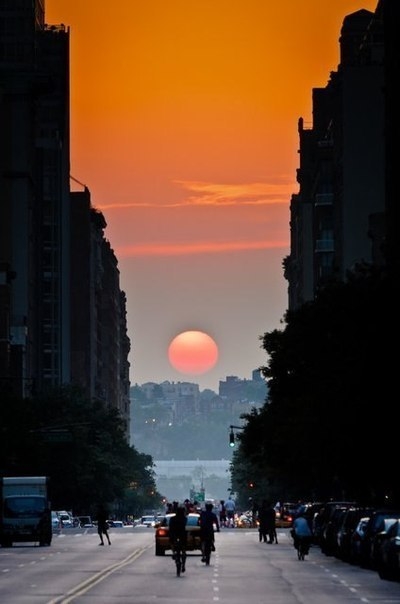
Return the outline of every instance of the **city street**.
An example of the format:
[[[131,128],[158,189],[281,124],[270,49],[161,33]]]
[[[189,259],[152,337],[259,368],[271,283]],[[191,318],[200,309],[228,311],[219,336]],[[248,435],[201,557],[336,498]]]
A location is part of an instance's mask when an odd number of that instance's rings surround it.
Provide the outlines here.
[[[0,548],[0,600],[7,604],[66,604],[72,602],[79,604],[153,604],[183,603],[188,604],[244,604],[349,604],[366,603],[392,604],[400,601],[400,584],[381,580],[376,572],[349,565],[334,558],[325,556],[314,546],[304,562],[299,562],[287,529],[278,529],[278,544],[259,543],[257,530],[223,529],[216,536],[216,551],[208,568],[203,564],[199,553],[189,553],[185,574],[178,578],[171,556],[155,556],[153,528],[126,527],[110,530],[111,546],[98,547],[99,540],[95,529],[69,529],[54,537],[51,547],[40,548],[30,544],[15,545],[11,548]]]

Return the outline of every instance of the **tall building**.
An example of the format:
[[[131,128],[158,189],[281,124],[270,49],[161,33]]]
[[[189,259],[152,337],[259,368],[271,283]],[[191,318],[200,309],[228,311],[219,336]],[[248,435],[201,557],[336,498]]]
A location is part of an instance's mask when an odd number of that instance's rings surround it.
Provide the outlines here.
[[[81,386],[89,397],[101,399],[108,405],[118,408],[127,425],[126,433],[129,438],[129,364],[127,359],[130,347],[126,326],[126,298],[119,285],[118,261],[104,234],[106,223],[103,215],[92,208],[88,189],[77,193],[70,193],[69,29],[63,25],[45,25],[44,0],[0,0],[0,342],[0,391],[26,396],[42,392],[48,387],[75,384]]]
[[[288,281],[289,310],[315,298],[320,288],[332,281],[346,281],[348,272],[363,264],[381,266],[386,262],[386,226],[385,222],[387,181],[386,170],[389,159],[387,155],[385,68],[383,5],[385,0],[380,1],[375,12],[361,10],[345,17],[340,34],[340,62],[337,71],[331,72],[327,87],[313,89],[312,100],[313,121],[310,128],[299,119],[300,165],[296,175],[300,191],[292,196],[290,214],[291,251],[285,262],[285,276]]]
[[[0,192],[1,196],[0,215],[1,359],[1,380],[17,394],[27,395],[48,386],[70,382],[70,356],[69,175],[69,31],[64,25],[47,27],[44,21],[44,0],[24,0],[16,2],[1,0],[0,5],[0,90]]]
[[[129,435],[130,425],[130,389],[128,356],[130,351],[130,341],[127,334],[126,305],[126,295],[120,288],[120,275],[117,258],[103,232],[107,223],[102,213],[91,206],[90,190],[85,186],[83,191],[71,193],[71,268],[71,381],[82,388],[90,399],[102,400],[105,404],[117,408],[126,424],[126,434]]]

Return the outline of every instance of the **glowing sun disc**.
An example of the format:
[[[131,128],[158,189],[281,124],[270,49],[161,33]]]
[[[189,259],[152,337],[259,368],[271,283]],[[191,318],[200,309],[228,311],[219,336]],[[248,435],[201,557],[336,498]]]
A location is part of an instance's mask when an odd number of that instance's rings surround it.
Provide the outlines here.
[[[214,340],[206,333],[199,331],[186,331],[177,335],[171,342],[168,348],[168,356],[170,364],[177,370],[186,374],[200,375],[208,371],[214,367],[218,360],[218,347]]]

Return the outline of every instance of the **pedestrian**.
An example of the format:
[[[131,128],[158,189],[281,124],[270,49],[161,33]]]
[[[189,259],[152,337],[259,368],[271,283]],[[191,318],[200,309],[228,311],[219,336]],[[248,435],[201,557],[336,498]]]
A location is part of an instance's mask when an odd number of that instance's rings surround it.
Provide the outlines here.
[[[258,516],[259,508],[258,503],[251,497],[249,497],[249,503],[251,514],[252,527],[255,528],[257,527]]]
[[[220,502],[218,506],[218,511],[220,527],[225,527],[226,525],[227,520],[226,513],[225,504],[225,500],[220,500]]]
[[[261,505],[258,516],[259,522],[259,541],[262,542],[271,544],[274,543],[278,543],[276,529],[276,513],[270,502],[264,499]]]
[[[107,540],[109,545],[111,545],[111,542],[108,531],[108,513],[106,509],[103,505],[99,505],[97,513],[97,528],[98,534],[100,538],[99,546],[104,546],[104,540],[103,536],[105,536]]]
[[[166,507],[166,514],[170,514],[173,513],[173,506],[172,502],[167,502]]]

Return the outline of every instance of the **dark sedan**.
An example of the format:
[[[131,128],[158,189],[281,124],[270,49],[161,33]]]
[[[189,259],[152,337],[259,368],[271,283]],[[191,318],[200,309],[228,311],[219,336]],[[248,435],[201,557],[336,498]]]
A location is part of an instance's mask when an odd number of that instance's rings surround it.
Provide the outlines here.
[[[396,520],[388,529],[381,541],[380,548],[380,554],[377,569],[381,579],[394,580],[400,581],[400,520]]]

